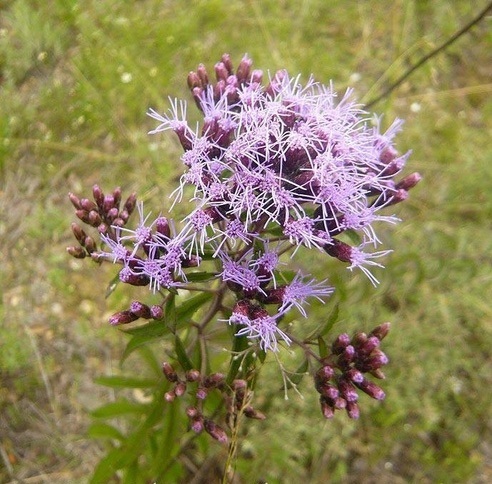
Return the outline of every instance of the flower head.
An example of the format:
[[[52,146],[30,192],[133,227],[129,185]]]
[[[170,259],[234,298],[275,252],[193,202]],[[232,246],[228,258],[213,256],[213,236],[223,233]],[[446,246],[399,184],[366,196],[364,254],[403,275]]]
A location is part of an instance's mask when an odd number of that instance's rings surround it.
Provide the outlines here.
[[[192,131],[185,121],[186,105],[183,101],[173,101],[168,116],[162,116],[151,110],[150,115],[162,123],[153,132],[171,129],[176,133],[184,149],[182,160],[187,170],[181,179],[180,197],[186,184],[193,187],[192,198],[199,208],[185,220],[184,245],[200,253],[208,242],[218,239],[219,250],[228,238],[234,246],[234,239],[248,244],[254,239],[275,232],[297,249],[301,246],[323,249],[333,244],[334,237],[347,230],[361,231],[365,243],[354,250],[350,268],[359,267],[371,277],[368,267],[371,258],[360,255],[366,246],[379,244],[375,226],[377,222],[396,223],[396,217],[379,215],[381,209],[405,198],[407,190],[418,182],[418,176],[400,186],[394,180],[404,167],[408,154],[400,156],[393,145],[393,139],[403,123],[397,119],[386,132],[381,130],[381,119],[375,121],[352,100],[350,90],[339,100],[332,86],[324,86],[311,78],[303,85],[298,77],[290,77],[284,70],[275,74],[267,85],[262,85],[262,72],[251,70],[252,62],[248,57],[244,57],[235,73],[229,56],[225,55],[215,67],[217,82],[212,84],[203,65],[188,77],[188,82],[204,118],[201,130]],[[212,207],[216,216],[205,219],[203,215]]]

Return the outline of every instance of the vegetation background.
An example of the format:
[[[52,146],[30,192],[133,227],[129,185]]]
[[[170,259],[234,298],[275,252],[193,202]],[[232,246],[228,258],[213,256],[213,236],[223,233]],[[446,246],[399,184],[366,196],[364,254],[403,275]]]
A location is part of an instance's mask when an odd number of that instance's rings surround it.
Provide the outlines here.
[[[149,106],[164,112],[168,106],[167,95],[188,98],[185,75],[201,61],[211,67],[227,51],[237,63],[246,51],[253,59],[255,67],[273,72],[280,67],[327,83],[331,78],[338,92],[352,85],[359,99],[365,103],[484,8],[487,1],[441,0],[350,1],[342,0],[204,0],[200,1],[158,0],[4,0],[0,2],[0,196],[1,278],[2,294],[0,350],[0,481],[34,483],[85,482],[105,448],[86,434],[91,409],[116,397],[114,391],[95,384],[93,378],[117,371],[125,338],[106,323],[108,315],[121,308],[125,295],[103,298],[113,268],[99,269],[89,261],[77,261],[67,256],[65,246],[73,244],[69,223],[74,220],[67,192],[87,195],[96,181],[107,191],[120,184],[126,194],[135,190],[155,212],[169,206],[167,195],[180,172],[179,149],[172,136],[147,136],[155,124],[145,113]],[[491,402],[492,292],[492,99],[492,40],[490,15],[464,37],[422,67],[388,97],[373,107],[388,123],[397,115],[407,121],[398,141],[401,152],[413,149],[407,172],[420,171],[425,179],[397,211],[403,223],[382,233],[387,245],[395,249],[378,275],[382,283],[375,290],[361,274],[353,274],[322,257],[305,261],[313,273],[329,277],[339,289],[341,313],[334,333],[371,328],[388,319],[394,325],[385,345],[391,359],[384,385],[388,397],[382,404],[365,399],[360,421],[350,422],[342,412],[332,421],[323,421],[313,391],[306,385],[304,401],[294,395],[285,402],[274,373],[262,382],[268,419],[250,426],[237,468],[244,482],[492,482]],[[317,307],[312,317],[322,320],[328,308]],[[220,456],[219,444],[210,450]]]

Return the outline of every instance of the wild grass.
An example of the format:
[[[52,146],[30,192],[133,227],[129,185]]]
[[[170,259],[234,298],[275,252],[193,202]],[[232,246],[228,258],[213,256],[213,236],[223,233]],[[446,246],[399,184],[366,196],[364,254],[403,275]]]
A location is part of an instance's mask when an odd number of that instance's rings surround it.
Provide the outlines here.
[[[70,259],[63,248],[72,244],[69,191],[86,195],[94,182],[108,190],[120,184],[125,192],[136,191],[155,212],[169,205],[167,196],[179,172],[179,149],[170,136],[149,137],[146,132],[154,126],[144,113],[150,106],[163,112],[168,106],[167,96],[187,97],[186,74],[202,61],[211,66],[226,51],[237,61],[247,51],[257,68],[314,74],[322,83],[332,79],[339,92],[351,85],[365,103],[416,60],[447,38],[488,3],[474,2],[398,0],[394,2],[214,0],[188,2],[144,0],[138,2],[59,0],[11,0],[0,4],[0,154],[1,178],[2,335],[0,339],[0,481],[10,482],[85,482],[103,448],[85,436],[89,410],[115,396],[93,382],[93,378],[113,371],[124,346],[124,338],[104,322],[125,294],[105,300],[102,288],[112,271]],[[488,482],[492,477],[491,414],[492,258],[492,167],[491,36],[490,17],[422,68],[374,108],[388,122],[397,115],[407,121],[398,142],[402,152],[412,148],[408,171],[420,171],[424,178],[409,200],[395,211],[404,222],[382,235],[394,252],[377,276],[382,282],[375,290],[368,281],[324,260],[306,261],[313,273],[329,277],[340,289],[341,315],[335,330],[369,329],[388,319],[394,324],[386,346],[391,359],[384,387],[388,396],[383,404],[364,402],[361,420],[352,423],[343,415],[325,423],[310,387],[302,388],[303,401],[294,394],[284,401],[274,365],[267,365],[262,376],[266,384],[255,397],[264,404],[269,420],[252,425],[239,455],[238,474],[247,482]],[[329,307],[316,307],[313,324],[328,314]]]

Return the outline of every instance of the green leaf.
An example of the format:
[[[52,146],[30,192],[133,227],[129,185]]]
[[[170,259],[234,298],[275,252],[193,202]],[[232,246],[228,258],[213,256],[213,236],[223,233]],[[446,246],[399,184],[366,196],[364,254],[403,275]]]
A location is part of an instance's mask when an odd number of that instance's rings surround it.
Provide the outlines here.
[[[346,230],[344,233],[353,244],[358,246],[362,243],[362,239],[359,233],[354,230],[348,229],[350,230]]]
[[[326,358],[329,354],[328,348],[326,343],[324,339],[320,336],[318,338],[318,342],[319,354],[321,358]]]
[[[190,370],[194,368],[193,364],[187,354],[183,343],[176,333],[175,340],[175,348],[178,361],[184,370],[186,371]]]
[[[263,364],[266,358],[266,351],[259,349],[257,352],[257,354],[259,361]]]
[[[135,377],[123,376],[104,376],[94,379],[97,384],[114,388],[149,388],[154,387],[157,383],[156,379],[145,378],[145,379]]]
[[[98,464],[90,481],[91,484],[97,484],[109,482],[112,476],[120,469],[131,466],[137,457],[146,451],[144,446],[148,439],[149,434],[152,428],[162,417],[164,405],[163,390],[156,394],[153,404],[144,406],[146,407],[145,415],[148,417],[139,424],[136,430],[133,434],[129,435],[121,446],[110,451]]]
[[[210,280],[216,277],[216,273],[212,273],[203,271],[201,272],[196,272],[188,273],[187,272],[186,277],[189,282],[201,282]]]
[[[112,279],[109,283],[106,289],[105,296],[105,298],[107,298],[113,293],[120,282],[121,282],[119,276],[119,271]]]
[[[138,353],[142,361],[146,363],[148,367],[157,378],[162,378],[162,369],[161,362],[157,358],[152,349],[147,346],[140,346],[138,349]]]
[[[91,424],[87,432],[91,438],[108,438],[117,440],[121,441],[125,439],[125,436],[117,429],[113,426],[109,424],[101,422]]]
[[[240,367],[243,362],[244,356],[235,356],[248,348],[248,340],[246,335],[236,336],[235,334],[233,337],[233,345],[231,359],[229,367],[229,371],[226,380],[229,385],[236,377],[238,373]]]
[[[327,335],[334,325],[338,320],[339,314],[339,304],[337,303],[332,310],[330,314],[323,325],[312,332],[306,339],[307,341]]]
[[[130,402],[127,400],[120,400],[118,401],[109,403],[102,406],[92,411],[91,415],[97,418],[110,418],[117,417],[122,415],[131,414],[146,414],[149,409],[149,404],[139,404]]]
[[[131,353],[145,344],[151,341],[159,338],[170,332],[170,331],[163,320],[156,320],[142,326],[123,331],[126,333],[134,335],[127,344],[121,359],[121,364],[126,360]]]
[[[174,333],[176,325],[176,307],[175,302],[176,294],[170,293],[167,298],[164,310],[164,319],[166,326],[170,328],[173,333]]]
[[[185,320],[190,320],[196,311],[204,305],[208,301],[214,297],[214,294],[209,292],[201,292],[193,297],[188,299],[181,304],[176,310],[176,314],[177,324],[179,324]]]

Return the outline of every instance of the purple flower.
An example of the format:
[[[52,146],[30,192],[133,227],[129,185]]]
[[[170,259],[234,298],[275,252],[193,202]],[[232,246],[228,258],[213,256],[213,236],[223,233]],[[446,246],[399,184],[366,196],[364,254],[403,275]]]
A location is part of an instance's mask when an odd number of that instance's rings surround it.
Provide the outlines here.
[[[307,304],[307,298],[313,297],[324,303],[322,298],[330,296],[334,292],[333,288],[325,285],[324,281],[318,282],[314,279],[307,281],[302,281],[302,275],[298,273],[294,278],[291,283],[283,288],[282,303],[279,309],[279,313],[284,314],[290,309],[295,306],[304,317],[308,317],[303,305]]]
[[[280,337],[288,346],[292,342],[288,335],[278,328],[277,319],[280,315],[270,316],[266,310],[258,306],[254,306],[249,303],[241,300],[235,307],[229,320],[229,324],[235,324],[244,326],[236,334],[236,336],[246,335],[248,339],[259,339],[260,348],[264,350],[278,351],[278,342],[277,338]]]

